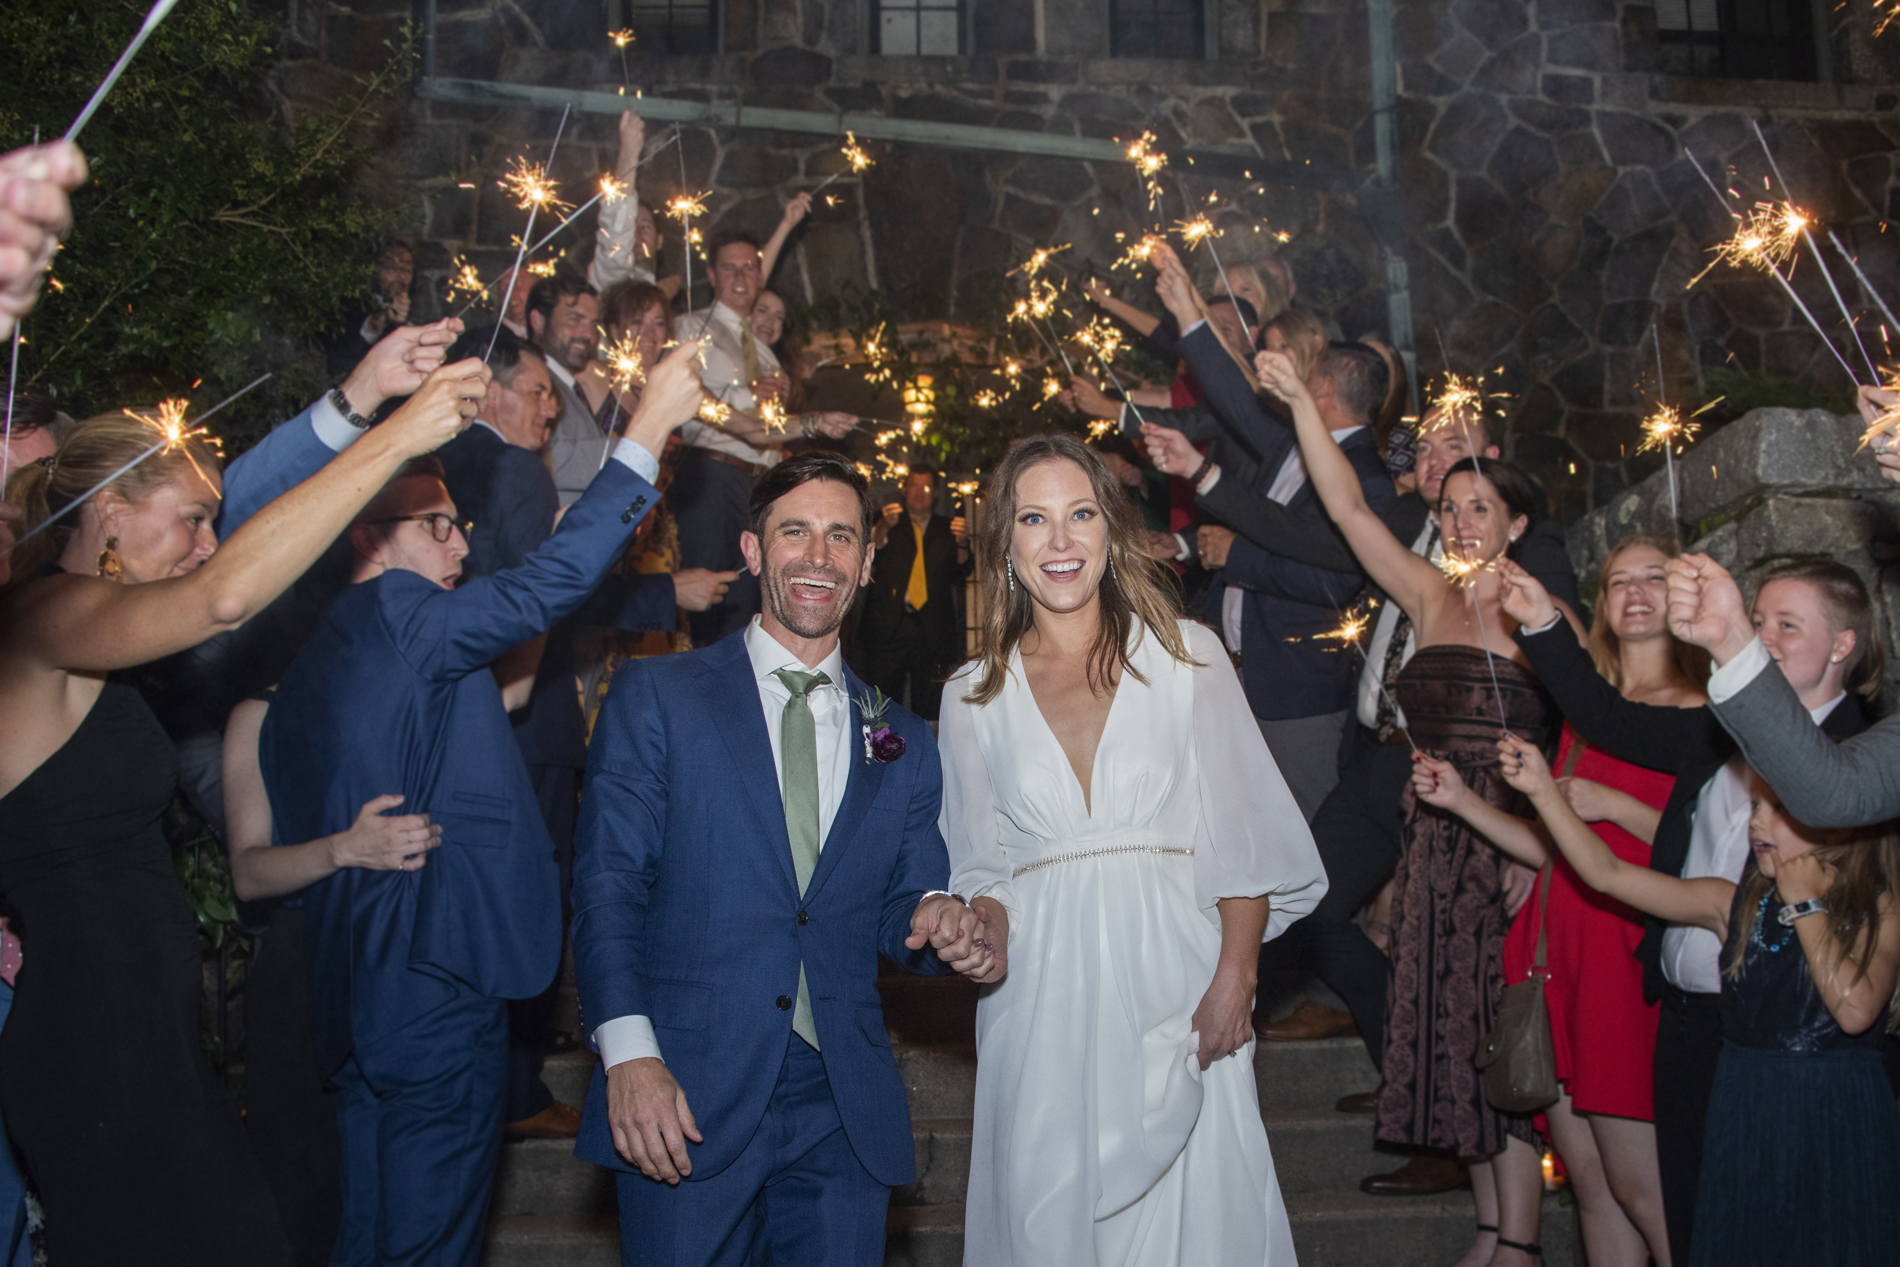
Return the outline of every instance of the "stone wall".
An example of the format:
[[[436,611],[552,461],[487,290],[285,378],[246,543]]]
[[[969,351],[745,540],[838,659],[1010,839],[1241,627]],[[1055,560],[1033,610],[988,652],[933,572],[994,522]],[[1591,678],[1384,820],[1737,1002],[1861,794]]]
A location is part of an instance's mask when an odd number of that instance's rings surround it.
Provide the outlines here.
[[[1690,449],[1676,461],[1681,540],[1729,569],[1748,591],[1750,579],[1768,565],[1793,555],[1823,554],[1851,566],[1868,585],[1878,604],[1883,645],[1900,648],[1900,486],[1880,478],[1871,456],[1860,450],[1861,418],[1817,411],[1756,409]],[[1588,596],[1611,545],[1634,531],[1673,536],[1668,473],[1661,469],[1569,527],[1569,552]],[[1890,713],[1900,702],[1900,685],[1890,673],[1881,711]]]
[[[1559,514],[1572,519],[1646,475],[1656,459],[1632,456],[1657,373],[1647,331],[1658,322],[1672,400],[1703,394],[1703,367],[1730,364],[1845,392],[1846,377],[1771,282],[1722,270],[1684,291],[1730,223],[1685,156],[1692,153],[1752,197],[1766,168],[1748,120],[1760,119],[1797,197],[1856,248],[1879,285],[1900,296],[1900,255],[1882,223],[1895,199],[1896,101],[1886,51],[1868,40],[1864,5],[1838,14],[1829,84],[1686,80],[1655,74],[1654,10],[1613,0],[1397,0],[1399,203],[1423,372],[1438,370],[1440,337],[1458,370],[1490,369],[1515,399],[1509,450],[1546,481]],[[904,317],[970,321],[991,313],[1013,285],[1006,273],[1037,247],[1072,242],[1067,267],[1106,270],[1128,235],[1211,204],[1291,236],[1279,250],[1297,272],[1300,302],[1335,318],[1349,335],[1387,329],[1385,265],[1377,244],[1367,18],[1359,0],[1220,0],[1212,7],[1220,57],[1192,62],[1106,58],[1106,0],[975,0],[973,55],[949,59],[867,56],[862,0],[728,0],[721,56],[631,59],[631,81],[649,94],[1126,139],[1149,129],[1176,159],[1162,210],[1152,213],[1127,166],[876,143],[873,171],[838,183],[781,268],[777,283],[807,301],[848,286],[877,292]],[[387,124],[381,180],[410,207],[426,270],[439,280],[455,253],[498,268],[521,218],[492,182],[512,155],[546,151],[558,112],[414,103]],[[612,4],[556,0],[440,0],[438,75],[615,90],[622,64],[604,35]],[[642,185],[648,195],[713,188],[707,231],[731,221],[769,230],[786,195],[837,170],[836,140],[751,130],[698,129]],[[326,95],[377,55],[410,10],[396,0],[278,0],[289,26],[279,80],[288,107]],[[582,189],[613,157],[612,120],[588,115],[569,127],[554,174]],[[1823,320],[1832,309],[1815,269],[1804,261],[1795,286]],[[1273,248],[1267,232],[1223,238],[1225,257]],[[1156,306],[1144,283],[1124,280],[1122,292]]]

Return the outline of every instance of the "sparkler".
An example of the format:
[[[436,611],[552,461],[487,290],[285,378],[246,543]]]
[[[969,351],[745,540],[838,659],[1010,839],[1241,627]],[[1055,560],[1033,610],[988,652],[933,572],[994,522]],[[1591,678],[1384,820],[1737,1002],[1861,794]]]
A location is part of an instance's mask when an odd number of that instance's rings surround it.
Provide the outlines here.
[[[1482,457],[1469,434],[1468,421],[1471,416],[1483,417],[1487,411],[1486,400],[1507,401],[1510,394],[1502,392],[1487,392],[1484,375],[1462,376],[1453,371],[1442,333],[1440,328],[1435,334],[1446,369],[1438,395],[1427,399],[1427,413],[1434,411],[1457,421],[1476,472],[1482,475]],[[1495,411],[1498,418],[1504,419],[1506,410],[1500,405]]]
[[[1875,37],[1882,35],[1886,30],[1900,15],[1900,0],[1875,0],[1874,9],[1880,16],[1873,33]]]
[[[1894,434],[1900,427],[1900,403],[1887,407],[1870,422],[1857,449],[1866,448],[1877,439]],[[1879,385],[1890,391],[1900,391],[1900,371],[1888,370],[1885,381]]]
[[[484,355],[484,364],[491,356],[528,252],[528,241],[532,236],[535,219],[544,204],[551,204],[553,200],[552,186],[546,180],[546,173],[551,167],[572,106],[565,106],[546,163],[538,169],[538,184],[526,178],[534,170],[518,158],[516,168],[501,180],[502,187],[524,199],[521,205],[530,212],[527,227],[521,239],[521,246],[501,303],[489,346]]]
[[[70,142],[75,140],[146,41],[175,6],[178,0],[156,0],[140,28],[69,128],[64,139]]]
[[[1849,265],[1866,296],[1880,309],[1889,327],[1900,327],[1900,319],[1896,319],[1892,311],[1870,283],[1861,269],[1856,258],[1848,252],[1835,233],[1831,229],[1828,233],[1829,239],[1839,253],[1847,260]],[[1894,0],[1895,4],[1900,4],[1900,0]]]
[[[156,408],[156,418],[126,409],[126,414],[153,427],[159,437],[152,445],[15,541],[5,553],[10,554],[66,516],[99,492],[150,458],[169,449],[183,452],[199,475],[209,482],[209,478],[186,447],[189,442],[210,436],[204,424],[209,418],[271,378],[272,374],[266,373],[200,416],[194,426],[187,426],[184,416],[188,403],[181,399],[164,400]]]
[[[1879,376],[1860,336],[1854,316],[1849,311],[1842,295],[1813,237],[1810,218],[1788,201],[1782,204],[1784,232],[1797,229],[1811,252],[1860,352],[1869,372],[1869,381],[1878,383]],[[1776,180],[1781,186],[1785,197],[1792,198],[1792,190],[1782,173],[1757,120],[1750,121]]]
[[[1151,131],[1145,131],[1137,140],[1129,144],[1125,152],[1129,160],[1134,166],[1147,191],[1150,211],[1156,210],[1160,205],[1162,193],[1158,178],[1167,163],[1167,156],[1154,148],[1157,139]]]
[[[1138,405],[1127,391],[1113,368],[1113,360],[1120,352],[1123,342],[1120,330],[1104,319],[1096,317],[1077,335],[1078,340],[1093,352],[1098,363],[1135,414],[1138,423],[1147,423]],[[1109,430],[1113,430],[1113,421],[1110,420]],[[1090,430],[1094,432],[1096,427],[1092,424]]]
[[[691,223],[693,219],[706,214],[705,200],[711,195],[710,191],[696,195],[683,192],[667,203],[667,214],[681,222],[684,240],[685,280],[684,290],[688,315],[692,310],[692,261],[693,250],[699,239],[698,231]],[[703,336],[711,315],[710,308],[706,319],[698,333]],[[682,170],[684,166],[684,157],[682,148]]]
[[[1365,658],[1367,651],[1362,639],[1372,623],[1379,600],[1369,598],[1363,608],[1355,607],[1352,611],[1341,615],[1341,623],[1333,629],[1312,635],[1312,640],[1322,642],[1337,642],[1340,650],[1351,647]],[[1396,718],[1401,712],[1383,680],[1378,680],[1378,689]],[[1415,755],[1420,751],[1407,732],[1403,732]],[[1298,642],[1299,638],[1288,638],[1287,642]]]
[[[1142,266],[1151,264],[1154,248],[1164,240],[1159,235],[1149,234],[1142,237],[1133,245],[1128,248],[1124,255],[1112,265],[1112,269],[1128,268],[1137,270]]]
[[[623,70],[623,87],[620,94],[624,96],[630,84],[630,71],[628,66],[626,49],[635,38],[635,32],[630,28],[608,32],[610,38],[618,50]]]
[[[1492,566],[1489,562],[1460,558],[1448,551],[1437,564],[1452,584],[1470,592],[1469,599],[1476,614],[1499,717],[1502,730],[1508,732],[1510,728],[1505,714],[1500,685],[1495,670],[1495,658],[1490,646],[1482,609],[1482,602],[1475,593],[1475,584],[1478,574]]]
[[[812,190],[813,197],[846,174],[858,175],[872,166],[875,162],[856,140],[852,132],[846,131],[847,140],[841,151],[849,167],[830,176]]]
[[[1225,268],[1214,246],[1214,241],[1221,235],[1206,214],[1203,213],[1191,219],[1179,222],[1176,227],[1185,245],[1190,251],[1197,245],[1205,244],[1219,273],[1224,288],[1243,331],[1247,328],[1248,324],[1239,307],[1239,301],[1233,290]]]

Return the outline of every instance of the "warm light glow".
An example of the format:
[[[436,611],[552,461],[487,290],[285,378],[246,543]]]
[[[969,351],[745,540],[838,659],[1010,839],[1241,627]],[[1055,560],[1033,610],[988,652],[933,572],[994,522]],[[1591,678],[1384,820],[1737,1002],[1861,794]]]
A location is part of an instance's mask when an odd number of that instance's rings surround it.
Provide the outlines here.
[[[1036,250],[1029,259],[1013,272],[1019,272],[1030,278],[1036,278],[1054,256],[1069,249],[1071,244],[1065,244],[1060,246]]]
[[[522,210],[532,209],[558,214],[571,209],[571,205],[560,200],[557,195],[558,187],[549,179],[544,165],[531,163],[518,156],[509,171],[496,183],[515,200]]]
[[[1221,235],[1205,213],[1191,219],[1178,222],[1174,229],[1181,237],[1185,245],[1191,248],[1204,241]]]
[[[689,224],[691,220],[705,215],[707,211],[705,201],[710,195],[710,191],[698,194],[680,194],[669,200],[666,207],[667,215],[679,221],[684,225]]]
[[[1690,282],[1691,287],[1720,263],[1758,268],[1763,271],[1775,271],[1790,260],[1805,231],[1814,221],[1803,211],[1786,201],[1778,203],[1758,202],[1747,216],[1736,216],[1737,227],[1733,237],[1709,249],[1714,257],[1708,266]]]
[[[461,256],[457,256],[453,262],[454,272],[449,279],[448,286],[451,298],[466,295],[470,302],[487,295],[487,287],[481,279],[474,266]]]
[[[623,393],[636,384],[645,384],[646,370],[638,346],[637,334],[630,332],[615,342],[601,341],[600,357],[616,390]]]
[[[874,161],[856,140],[852,132],[847,131],[847,140],[841,151],[854,173],[860,173],[874,165]]]
[[[611,174],[603,174],[599,183],[599,192],[603,200],[610,203],[617,201],[627,196],[629,186]]]

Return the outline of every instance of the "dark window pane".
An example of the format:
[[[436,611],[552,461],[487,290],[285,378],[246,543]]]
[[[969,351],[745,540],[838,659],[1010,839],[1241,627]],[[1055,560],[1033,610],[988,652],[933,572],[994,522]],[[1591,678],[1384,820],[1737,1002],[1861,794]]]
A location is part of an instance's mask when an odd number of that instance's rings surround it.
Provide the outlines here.
[[[629,24],[636,34],[636,46],[644,55],[673,55],[718,53],[718,32],[713,0],[631,0],[628,9]]]
[[[1205,55],[1203,0],[1110,0],[1110,50],[1113,57],[1198,59]]]
[[[1658,37],[1666,70],[1670,73],[1744,79],[1815,80],[1817,63],[1810,0],[1658,0]]]
[[[897,56],[922,55],[931,56],[953,56],[961,54],[962,11],[958,0],[877,0],[875,26],[878,54]]]

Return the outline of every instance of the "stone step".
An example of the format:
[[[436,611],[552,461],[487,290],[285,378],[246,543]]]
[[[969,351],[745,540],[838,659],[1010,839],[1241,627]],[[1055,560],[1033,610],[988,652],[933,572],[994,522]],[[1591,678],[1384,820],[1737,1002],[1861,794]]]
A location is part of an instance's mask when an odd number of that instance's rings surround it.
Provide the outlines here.
[[[490,1215],[481,1261],[482,1267],[620,1267],[618,1216],[595,1217],[587,1215],[569,1214],[541,1216],[502,1216]]]
[[[503,1144],[491,1199],[491,1211],[496,1216],[612,1215],[616,1209],[613,1172],[574,1157],[572,1140],[522,1140]]]
[[[912,1129],[918,1175],[917,1181],[894,1190],[892,1200],[894,1206],[931,1206],[962,1202],[966,1197],[971,1156],[972,1123],[969,1117],[925,1118],[913,1117]]]
[[[592,1052],[581,1051],[545,1057],[541,1078],[557,1100],[578,1108],[583,1107],[597,1058]]]

